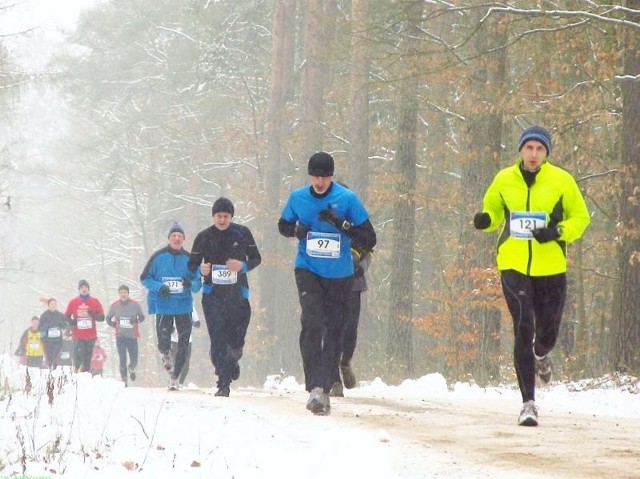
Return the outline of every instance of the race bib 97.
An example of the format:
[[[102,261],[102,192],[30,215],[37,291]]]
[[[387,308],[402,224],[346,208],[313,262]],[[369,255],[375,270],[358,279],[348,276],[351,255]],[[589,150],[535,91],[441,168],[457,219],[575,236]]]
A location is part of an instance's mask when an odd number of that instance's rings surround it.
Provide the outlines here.
[[[528,240],[533,238],[532,234],[532,230],[546,227],[547,224],[546,219],[546,212],[510,212],[510,234],[512,238],[519,239]]]
[[[337,233],[310,232],[307,234],[306,251],[309,256],[319,258],[326,258],[335,259],[340,257],[340,247],[341,235]]]

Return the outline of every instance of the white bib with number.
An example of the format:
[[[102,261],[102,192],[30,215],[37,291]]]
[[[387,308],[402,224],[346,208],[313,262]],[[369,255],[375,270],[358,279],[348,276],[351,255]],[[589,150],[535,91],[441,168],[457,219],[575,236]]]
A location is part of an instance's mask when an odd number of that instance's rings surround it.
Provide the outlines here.
[[[61,332],[60,328],[49,328],[47,333],[47,337],[50,338],[57,338],[61,336]]]
[[[119,324],[120,328],[124,328],[129,329],[133,327],[132,321],[131,318],[127,317],[120,317]]]
[[[164,285],[169,286],[170,293],[174,294],[178,293],[182,293],[184,289],[182,282],[182,278],[178,277],[163,277],[162,280]]]
[[[77,328],[80,329],[91,329],[92,325],[92,320],[90,319],[78,319],[77,324]]]
[[[237,281],[237,272],[231,270],[225,265],[213,265],[211,274],[212,278],[212,283],[222,285],[235,284]]]
[[[517,239],[529,240],[533,238],[532,234],[532,230],[546,227],[546,212],[510,212],[510,236]]]
[[[307,235],[306,251],[309,256],[319,258],[328,258],[333,259],[340,258],[340,247],[341,235],[337,233],[309,232]]]

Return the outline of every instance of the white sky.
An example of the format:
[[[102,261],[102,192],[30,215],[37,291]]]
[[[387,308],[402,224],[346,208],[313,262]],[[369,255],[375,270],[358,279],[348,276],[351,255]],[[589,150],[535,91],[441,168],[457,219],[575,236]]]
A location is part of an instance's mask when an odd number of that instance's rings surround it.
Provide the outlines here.
[[[0,35],[2,35],[2,43],[6,45],[13,61],[30,73],[39,73],[44,69],[54,49],[60,45],[69,31],[74,29],[79,15],[82,10],[95,4],[97,0],[20,0],[13,2],[6,0],[0,0],[0,6],[15,5],[0,12]],[[28,33],[12,35],[28,31]]]

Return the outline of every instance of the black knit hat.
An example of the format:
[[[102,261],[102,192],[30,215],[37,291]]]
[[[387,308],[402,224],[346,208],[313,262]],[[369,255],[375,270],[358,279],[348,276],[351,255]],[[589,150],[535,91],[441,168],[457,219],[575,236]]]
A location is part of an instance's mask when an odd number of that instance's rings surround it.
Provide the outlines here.
[[[543,128],[536,125],[528,128],[523,131],[520,138],[519,143],[518,151],[521,151],[524,145],[527,141],[534,140],[538,141],[544,145],[547,151],[547,156],[549,156],[551,152],[551,136],[549,132]]]
[[[87,286],[85,287],[90,288],[88,281],[84,279],[81,279],[78,284],[78,289],[79,289],[83,286]]]
[[[183,237],[185,237],[185,233],[183,229],[179,223],[178,222],[174,222],[171,227],[169,231],[168,236],[169,237],[174,233],[181,233]]]
[[[325,152],[317,152],[312,155],[309,160],[308,165],[308,175],[313,176],[325,177],[329,177],[334,175],[334,161],[333,157],[329,154]]]
[[[224,197],[220,197],[213,203],[212,210],[212,216],[219,212],[229,213],[233,218],[234,214],[234,206],[232,202],[228,199]]]

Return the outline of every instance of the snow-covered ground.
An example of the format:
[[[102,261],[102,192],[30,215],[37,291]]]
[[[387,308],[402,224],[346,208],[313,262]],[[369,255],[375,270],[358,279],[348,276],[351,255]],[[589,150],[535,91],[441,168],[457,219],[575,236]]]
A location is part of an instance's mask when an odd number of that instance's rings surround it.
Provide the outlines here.
[[[305,409],[306,394],[296,378],[269,377],[261,387],[233,389],[230,398],[213,397],[213,390],[192,385],[176,393],[159,388],[124,387],[120,381],[57,369],[52,375],[46,370],[30,369],[18,365],[13,357],[0,357],[0,477],[145,478],[357,478],[489,477],[499,474],[518,474],[522,477],[545,477],[493,459],[473,449],[463,453],[465,432],[446,446],[437,445],[437,439],[448,435],[447,426],[458,428],[456,416],[444,417],[459,408],[477,423],[477,430],[523,436],[564,428],[565,414],[578,415],[640,425],[640,396],[635,378],[611,378],[568,384],[557,383],[538,394],[541,411],[540,428],[515,427],[520,404],[519,393],[512,387],[483,389],[469,384],[448,384],[440,374],[431,374],[416,380],[406,380],[399,386],[388,386],[378,379],[346,392],[346,398],[333,398],[331,416],[315,417]],[[629,444],[638,444],[639,432],[629,439]]]

